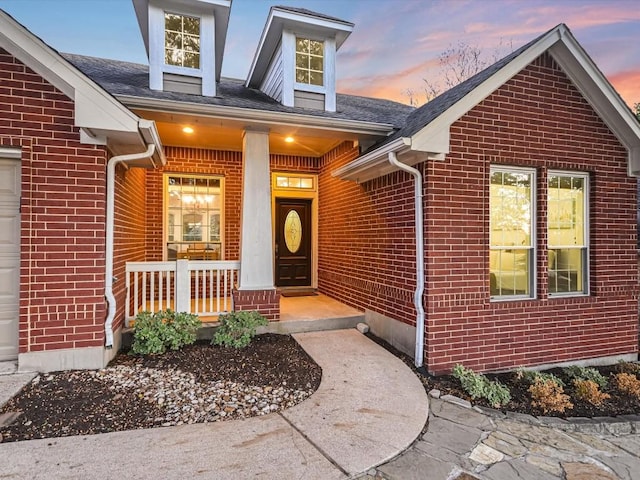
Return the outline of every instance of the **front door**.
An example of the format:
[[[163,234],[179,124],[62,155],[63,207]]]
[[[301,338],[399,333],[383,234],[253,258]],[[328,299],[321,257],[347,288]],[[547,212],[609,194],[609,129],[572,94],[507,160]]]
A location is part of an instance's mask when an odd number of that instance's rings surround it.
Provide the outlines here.
[[[275,270],[275,280],[276,286],[286,287],[291,286],[311,286],[311,200],[276,198]]]
[[[19,159],[6,159],[0,158],[0,361],[16,359],[18,355],[18,328],[20,269],[20,180],[21,164]]]

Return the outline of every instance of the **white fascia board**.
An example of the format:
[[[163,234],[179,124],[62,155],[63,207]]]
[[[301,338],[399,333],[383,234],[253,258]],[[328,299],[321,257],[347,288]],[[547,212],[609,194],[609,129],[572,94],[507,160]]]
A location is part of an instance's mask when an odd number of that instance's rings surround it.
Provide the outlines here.
[[[638,152],[640,148],[640,124],[635,116],[614,88],[589,57],[569,31],[565,31],[561,42],[555,45],[550,49],[550,53],[594,110],[628,151],[628,175],[637,177],[640,173],[640,160]]]
[[[268,39],[270,40],[270,44],[274,42],[273,37],[281,37],[282,30],[279,31],[280,35],[278,35],[272,31],[273,17],[273,8],[270,13],[260,38],[256,52],[253,58],[245,84],[245,86],[253,88],[258,88],[264,73],[263,71],[261,75],[255,75],[258,62],[264,63],[263,57],[267,57],[267,52],[265,52]],[[266,63],[268,63],[275,50],[276,46],[271,45],[269,48],[270,54],[267,59]]]
[[[61,91],[75,103],[75,125],[81,128],[91,128],[107,130],[137,131],[138,117],[103,89],[72,65],[54,50],[5,13],[0,10],[0,46],[10,53]]]
[[[456,103],[411,137],[411,146],[412,150],[437,153],[448,153],[450,146],[449,132],[452,124],[481,102],[501,86],[518,73],[553,45],[561,39],[559,29],[554,29],[538,42],[523,52]]]
[[[367,172],[375,171],[375,176],[381,176],[380,167],[388,164],[387,155],[391,152],[399,152],[400,150],[407,149],[408,145],[409,139],[400,137],[367,154],[363,155],[343,166],[331,172],[332,176],[346,180],[351,180],[359,182],[365,177]]]
[[[128,96],[116,96],[120,101],[132,109],[144,109],[165,112],[178,113],[240,121],[245,122],[316,128],[324,130],[370,135],[386,136],[395,129],[392,124],[379,123],[291,113],[277,112],[244,108],[193,103]]]

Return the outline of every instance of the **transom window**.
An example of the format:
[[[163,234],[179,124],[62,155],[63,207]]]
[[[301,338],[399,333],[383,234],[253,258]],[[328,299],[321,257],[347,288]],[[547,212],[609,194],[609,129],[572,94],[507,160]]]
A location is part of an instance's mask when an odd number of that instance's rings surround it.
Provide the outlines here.
[[[277,174],[276,177],[276,188],[293,189],[314,189],[314,177],[310,176],[289,175],[283,174]]]
[[[588,282],[587,274],[588,252],[588,174],[561,172],[554,172],[550,171],[548,175],[548,214],[547,218],[548,240],[548,267],[549,295],[586,294]]]
[[[211,177],[179,175],[165,175],[165,222],[167,259],[172,260],[184,258],[195,260],[216,260],[222,258],[223,234],[223,208],[224,202],[223,189],[224,183],[222,177]]]
[[[296,68],[295,75],[297,83],[321,86],[323,85],[323,78],[324,46],[323,42],[313,40],[305,38],[296,38]]]
[[[516,297],[532,298],[535,294],[534,282],[535,276],[535,230],[534,226],[535,212],[535,170],[511,167],[492,167],[490,185],[490,293],[493,299],[506,299]]]
[[[182,15],[165,12],[165,64],[170,65],[197,69],[200,68],[200,18]]]

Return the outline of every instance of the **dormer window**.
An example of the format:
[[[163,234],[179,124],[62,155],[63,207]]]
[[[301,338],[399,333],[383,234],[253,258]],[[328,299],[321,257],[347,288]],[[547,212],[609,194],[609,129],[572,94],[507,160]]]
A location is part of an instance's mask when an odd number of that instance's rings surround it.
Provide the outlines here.
[[[200,68],[200,18],[165,12],[165,64],[174,66],[198,69]]]
[[[149,59],[149,88],[153,90],[205,96],[216,96],[216,84],[220,77],[231,0],[133,0],[134,6]]]
[[[295,74],[296,82],[304,84],[323,86],[324,60],[324,43],[319,41],[297,37],[296,40],[296,61]]]
[[[285,106],[297,108],[332,112],[336,112],[336,52],[352,31],[354,24],[305,9],[283,6],[272,7],[247,79],[246,86],[258,89]]]

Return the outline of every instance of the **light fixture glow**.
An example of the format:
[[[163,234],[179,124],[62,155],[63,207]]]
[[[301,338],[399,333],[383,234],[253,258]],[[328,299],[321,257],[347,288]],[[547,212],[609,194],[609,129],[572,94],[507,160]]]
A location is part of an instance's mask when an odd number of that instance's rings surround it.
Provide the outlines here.
[[[193,128],[189,126],[186,126],[181,130],[185,133],[190,134],[194,132],[194,130]]]
[[[285,142],[288,143],[293,143],[295,141],[293,137],[289,136],[285,137]]]

